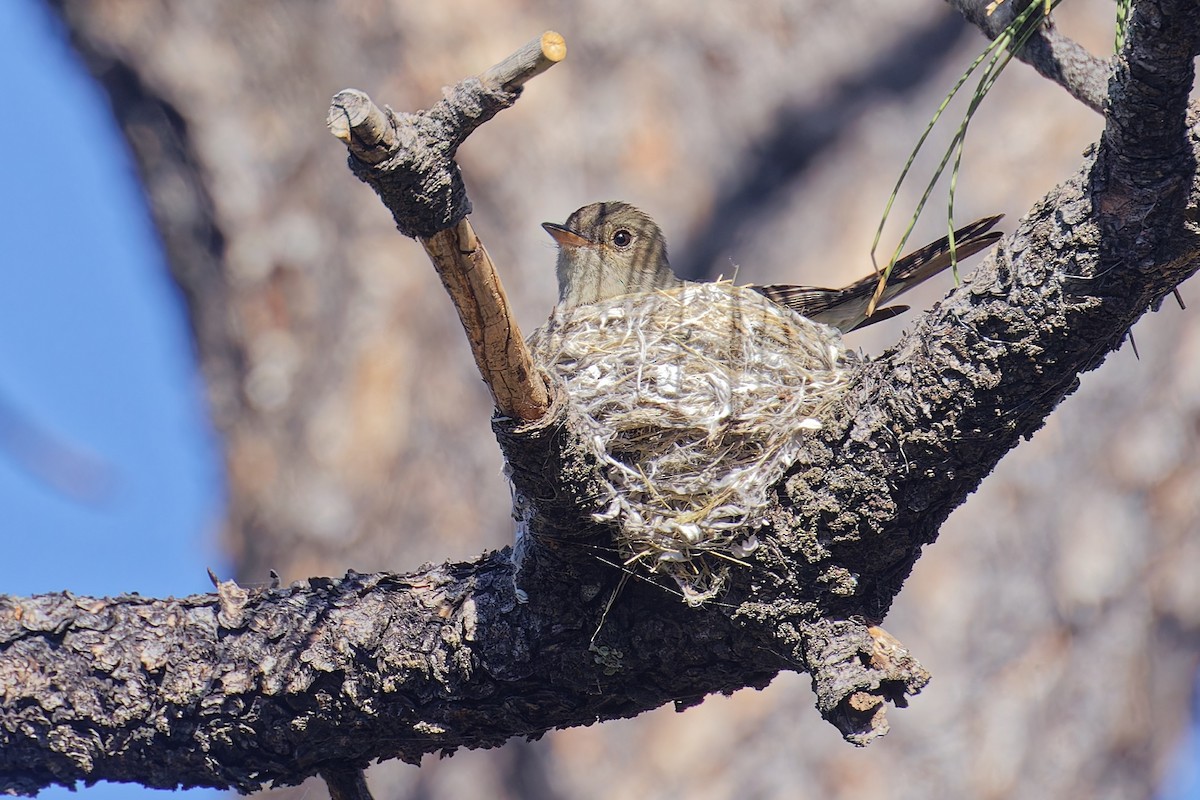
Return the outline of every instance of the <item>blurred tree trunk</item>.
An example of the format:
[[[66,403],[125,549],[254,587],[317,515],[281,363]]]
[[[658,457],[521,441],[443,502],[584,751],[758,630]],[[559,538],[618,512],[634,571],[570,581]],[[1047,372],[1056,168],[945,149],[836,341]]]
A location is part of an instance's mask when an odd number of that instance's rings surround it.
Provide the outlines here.
[[[865,253],[888,189],[928,115],[983,40],[940,4],[915,0],[731,4],[503,2],[459,7],[456,3],[137,2],[133,0],[52,0],[78,50],[108,94],[140,168],[149,206],[188,304],[214,420],[226,443],[229,507],[223,538],[245,581],[388,569],[469,555],[510,542],[509,500],[489,422],[490,408],[451,310],[420,248],[399,236],[373,195],[351,177],[322,120],[331,94],[352,84],[399,109],[426,108],[444,85],[481,70],[544,28],[560,30],[569,42],[569,60],[463,147],[459,157],[475,206],[473,220],[502,270],[513,306],[527,329],[542,320],[554,299],[553,253],[538,226],[595,199],[630,199],[664,223],[682,271],[694,276],[732,271],[735,258],[745,280],[834,284],[866,273]],[[368,774],[378,797],[469,797],[485,784],[506,797],[861,797],[1150,797],[1187,717],[1200,613],[1200,498],[1200,323],[1171,307],[1136,329],[1142,357],[1115,356],[952,518],[891,612],[888,627],[919,653],[936,678],[908,711],[892,714],[893,734],[864,752],[851,749],[813,712],[805,677],[784,676],[762,693],[743,692],[676,715],[667,710],[412,768],[388,763]],[[975,122],[960,190],[960,219],[1000,210],[1019,214],[1074,166],[1103,121],[1026,68],[1015,64]],[[1063,25],[1097,53],[1109,46],[1111,4],[1078,0]],[[899,322],[880,325],[857,343],[876,349],[899,329]]]

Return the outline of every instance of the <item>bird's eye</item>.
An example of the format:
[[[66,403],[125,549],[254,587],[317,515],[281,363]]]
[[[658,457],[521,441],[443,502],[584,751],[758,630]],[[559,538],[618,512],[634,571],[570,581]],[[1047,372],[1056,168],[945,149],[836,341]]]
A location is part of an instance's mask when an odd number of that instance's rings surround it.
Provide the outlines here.
[[[625,229],[620,229],[613,233],[611,240],[614,245],[619,248],[624,248],[629,246],[633,239],[632,233]]]

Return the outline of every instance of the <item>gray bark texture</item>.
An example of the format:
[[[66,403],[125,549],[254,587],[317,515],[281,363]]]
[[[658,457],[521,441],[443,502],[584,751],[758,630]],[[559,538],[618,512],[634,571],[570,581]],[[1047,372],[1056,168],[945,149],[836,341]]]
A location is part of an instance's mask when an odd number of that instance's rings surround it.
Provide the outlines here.
[[[518,312],[536,320],[552,300],[551,252],[536,245],[536,223],[619,191],[686,235],[678,271],[699,277],[736,252],[757,283],[793,278],[801,260],[856,263],[908,140],[949,74],[940,54],[978,49],[982,42],[933,3],[763,4],[745,15],[718,4],[677,17],[674,4],[489,5],[469,27],[436,5],[382,5],[358,18],[329,4],[53,2],[126,132],[192,320],[215,423],[225,437],[231,502],[224,537],[249,582],[276,568],[291,585],[256,589],[222,581],[213,595],[165,600],[55,596],[0,599],[0,790],[23,792],[77,779],[233,787],[246,793],[324,773],[337,793],[356,793],[355,767],[400,758],[367,773],[377,796],[464,797],[486,783],[494,797],[963,796],[1151,797],[1186,715],[1199,623],[1200,326],[1181,313],[1140,337],[1143,360],[1114,358],[1073,401],[1047,418],[1123,341],[1130,327],[1200,266],[1197,121],[1186,118],[1200,11],[1184,0],[1140,1],[1109,88],[1106,121],[1029,73],[994,94],[995,124],[977,121],[986,148],[968,157],[1001,161],[960,216],[1031,207],[996,250],[943,302],[896,339],[865,364],[841,409],[779,484],[769,539],[719,602],[693,610],[645,580],[620,581],[607,531],[586,515],[593,466],[576,445],[565,403],[531,426],[492,420],[535,541],[516,576],[506,549],[467,557],[511,537],[510,503],[469,355],[417,247],[406,247],[373,196],[352,180],[320,120],[332,94],[350,83],[397,108],[429,108],[439,85],[479,72],[545,26],[563,31],[568,61],[531,83],[515,106],[479,129],[457,154],[474,212]],[[903,704],[929,677],[903,646],[875,626],[882,618],[939,676],[887,738],[860,754],[803,710],[813,707],[859,744],[887,731],[881,699]],[[362,565],[409,572],[308,579]],[[804,282],[833,284],[865,273],[863,265],[844,274],[805,273]],[[471,749],[439,763],[422,755]],[[848,29],[871,46],[847,47]]]

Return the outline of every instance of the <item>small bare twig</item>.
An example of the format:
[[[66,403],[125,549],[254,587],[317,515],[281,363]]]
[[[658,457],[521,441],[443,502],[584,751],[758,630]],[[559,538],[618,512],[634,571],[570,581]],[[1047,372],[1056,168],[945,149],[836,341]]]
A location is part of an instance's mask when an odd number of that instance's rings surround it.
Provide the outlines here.
[[[529,80],[545,71],[566,57],[566,43],[561,35],[552,31],[547,31],[480,75],[480,79],[485,85],[496,86],[512,91],[522,86]]]
[[[492,394],[497,409],[506,416],[526,421],[537,420],[545,414],[550,405],[549,390],[535,366],[521,331],[511,314],[506,295],[492,261],[468,220],[464,219],[452,227],[420,240],[455,305],[469,341],[477,365]]]
[[[473,356],[498,410],[506,416],[528,421],[540,418],[550,406],[549,391],[534,364],[514,318],[495,267],[467,218],[470,206],[454,156],[458,147],[475,128],[515,101],[524,83],[566,57],[565,41],[558,33],[546,32],[479,76],[460,82],[432,109],[409,115],[378,108],[363,91],[345,90],[335,95],[326,121],[332,133],[349,147],[351,170],[375,189],[394,217],[401,232],[421,241],[453,302],[472,349]]]

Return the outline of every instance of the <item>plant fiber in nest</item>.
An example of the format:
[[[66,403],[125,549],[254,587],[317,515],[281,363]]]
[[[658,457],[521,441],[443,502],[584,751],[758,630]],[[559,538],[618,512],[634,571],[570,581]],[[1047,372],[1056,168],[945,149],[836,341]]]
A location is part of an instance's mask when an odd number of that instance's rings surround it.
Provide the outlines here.
[[[569,401],[578,413],[585,439],[599,461],[607,492],[593,518],[617,522],[620,548],[627,565],[639,561],[675,579],[689,604],[697,605],[719,594],[732,563],[758,546],[753,530],[764,523],[772,487],[795,459],[806,435],[821,427],[822,418],[845,390],[851,366],[836,329],[813,322],[747,288],[716,281],[560,310],[528,339],[536,360],[565,384]]]

